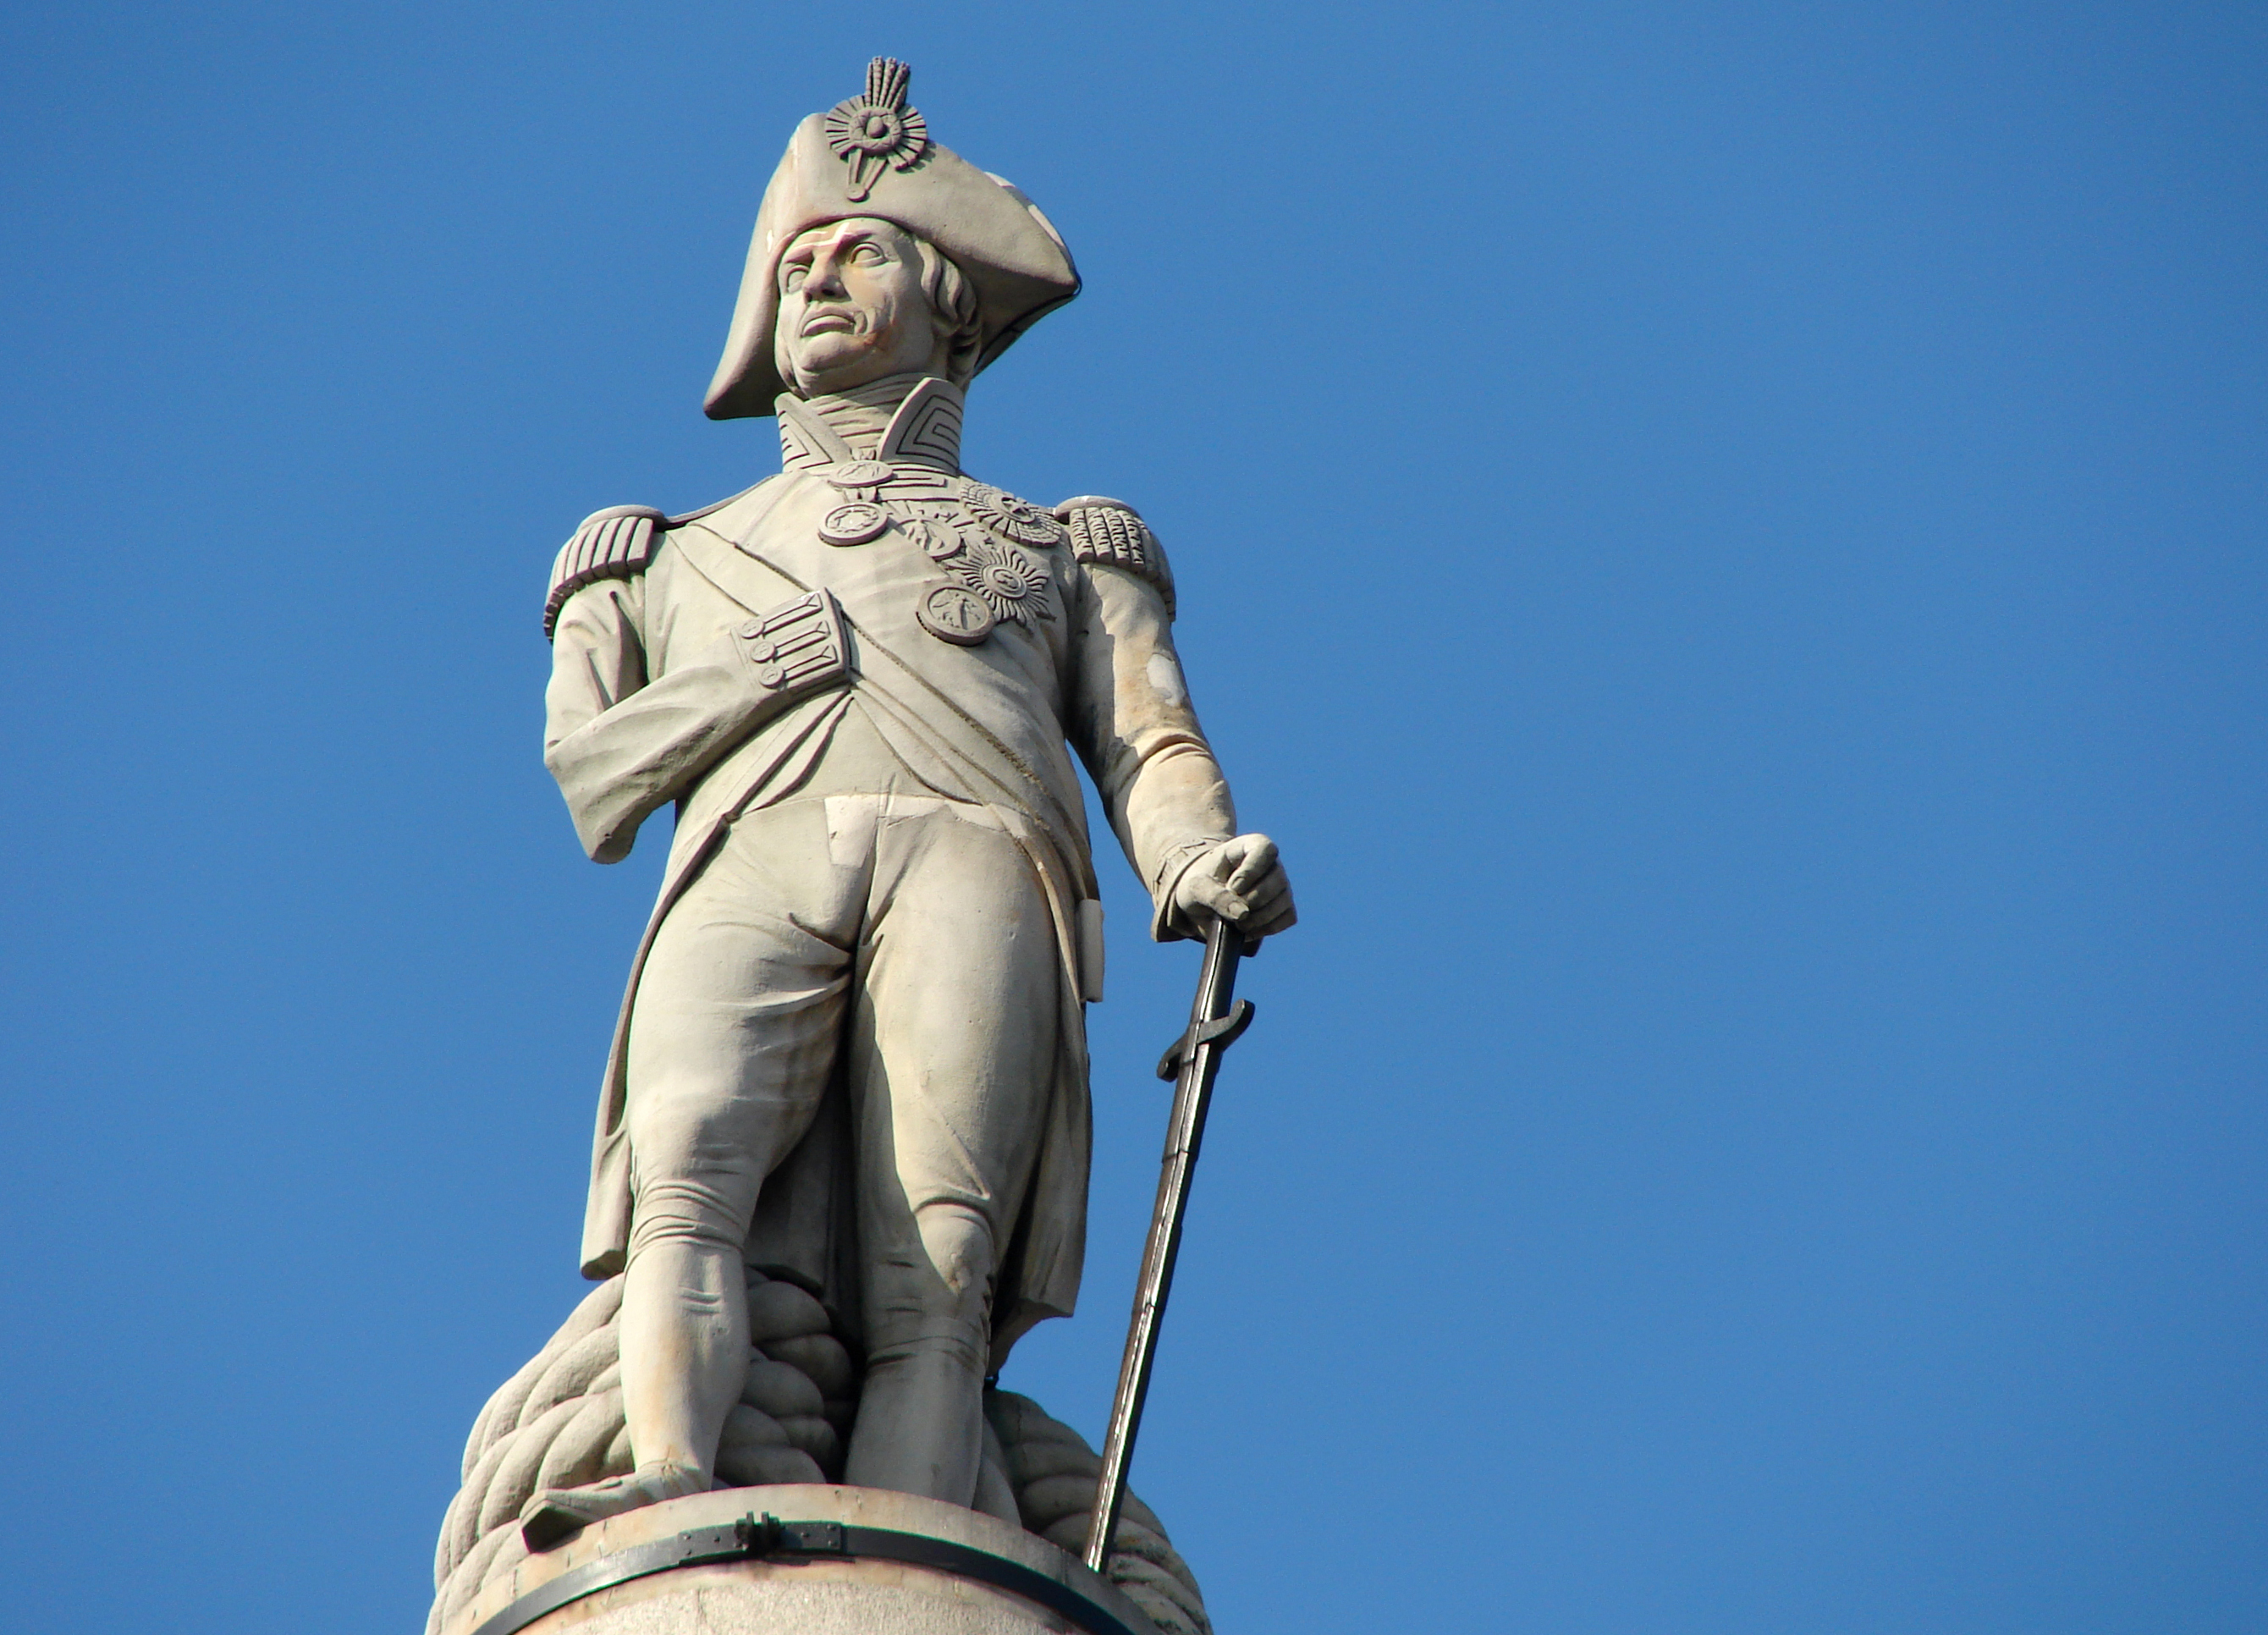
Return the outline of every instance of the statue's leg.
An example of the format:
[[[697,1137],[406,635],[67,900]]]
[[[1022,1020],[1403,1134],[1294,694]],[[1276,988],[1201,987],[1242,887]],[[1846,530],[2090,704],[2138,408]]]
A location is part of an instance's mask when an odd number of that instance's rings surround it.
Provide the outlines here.
[[[817,803],[802,803],[747,819],[673,910],[655,939],[638,987],[628,1044],[626,1116],[632,1157],[633,1222],[619,1327],[624,1412],[636,1469],[630,1477],[569,1495],[537,1495],[528,1510],[530,1539],[670,1496],[709,1489],[722,1426],[746,1380],[750,1353],[742,1250],[763,1180],[806,1133],[828,1084],[842,1025],[864,882],[828,865]]]
[[[850,1082],[858,1134],[860,1237],[868,1364],[846,1464],[846,1481],[970,1505],[975,1497],[983,1444],[982,1396],[994,1281],[1029,1175],[1057,1065],[1061,963],[1049,903],[1023,853],[1005,834],[946,815],[883,824],[876,841],[873,897],[851,1039]]]

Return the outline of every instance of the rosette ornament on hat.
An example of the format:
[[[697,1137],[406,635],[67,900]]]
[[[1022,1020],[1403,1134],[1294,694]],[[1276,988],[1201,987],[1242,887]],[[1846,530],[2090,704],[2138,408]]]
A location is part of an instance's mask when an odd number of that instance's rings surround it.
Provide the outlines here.
[[[846,197],[852,202],[864,202],[885,163],[899,170],[909,170],[920,163],[930,147],[924,119],[905,101],[910,70],[904,63],[880,57],[869,63],[866,93],[838,105],[823,117],[829,147],[850,166]]]
[[[877,59],[869,67],[866,93],[801,122],[762,197],[725,350],[705,399],[705,413],[717,419],[770,415],[775,397],[789,388],[777,374],[772,339],[778,304],[777,272],[779,255],[797,235],[814,226],[857,216],[884,218],[927,240],[958,266],[978,294],[983,337],[977,368],[986,367],[1042,315],[1075,297],[1081,284],[1067,247],[1046,217],[1012,184],[979,169],[929,137],[923,116],[905,102],[909,70],[890,59]]]

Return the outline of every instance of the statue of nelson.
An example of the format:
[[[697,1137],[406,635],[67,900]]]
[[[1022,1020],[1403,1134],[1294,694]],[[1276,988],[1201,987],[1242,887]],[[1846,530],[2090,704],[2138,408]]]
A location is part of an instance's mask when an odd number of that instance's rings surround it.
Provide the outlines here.
[[[710,1487],[721,1429],[749,1365],[745,1266],[794,1279],[821,1297],[865,1360],[845,1480],[970,1505],[978,1501],[983,1382],[1033,1322],[1071,1311],[1080,1271],[1090,1140],[1083,1005],[1101,997],[1101,917],[1074,748],[1153,905],[1152,935],[1184,937],[1221,915],[1256,940],[1293,924],[1292,895],[1270,841],[1239,831],[1228,789],[1194,714],[1171,637],[1174,587],[1159,541],[1129,505],[1088,496],[1043,511],[961,472],[962,389],[1033,321],[1079,290],[1060,237],[1021,194],[929,140],[897,64],[877,63],[865,96],[802,122],[763,198],[733,329],[707,403],[711,416],[778,416],[783,470],[735,497],[683,518],[628,506],[594,515],[560,553],[546,615],[554,649],[545,750],[587,851],[600,862],[625,856],[644,818],[670,802],[679,812],[661,895],[634,964],[601,1094],[582,1261],[590,1276],[625,1271],[620,1340],[631,1474],[531,1498],[523,1529],[537,1549],[596,1519]]]

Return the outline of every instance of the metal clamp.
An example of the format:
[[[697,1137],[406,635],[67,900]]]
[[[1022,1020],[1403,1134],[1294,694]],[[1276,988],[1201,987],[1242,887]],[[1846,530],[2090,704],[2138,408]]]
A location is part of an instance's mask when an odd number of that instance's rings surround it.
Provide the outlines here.
[[[784,1553],[839,1556],[848,1554],[845,1530],[842,1524],[831,1521],[784,1521],[767,1512],[760,1519],[752,1513],[733,1523],[733,1530],[741,1553],[755,1558]]]

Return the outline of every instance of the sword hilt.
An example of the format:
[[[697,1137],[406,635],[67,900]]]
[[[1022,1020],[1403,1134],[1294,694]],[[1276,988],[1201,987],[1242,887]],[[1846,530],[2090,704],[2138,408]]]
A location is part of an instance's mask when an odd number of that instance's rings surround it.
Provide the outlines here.
[[[1248,1027],[1256,1009],[1249,1000],[1239,999],[1226,1015],[1192,1025],[1161,1056],[1155,1072],[1160,1080],[1172,1082],[1177,1079],[1184,1064],[1200,1045],[1211,1044],[1223,1050],[1234,1042]]]

